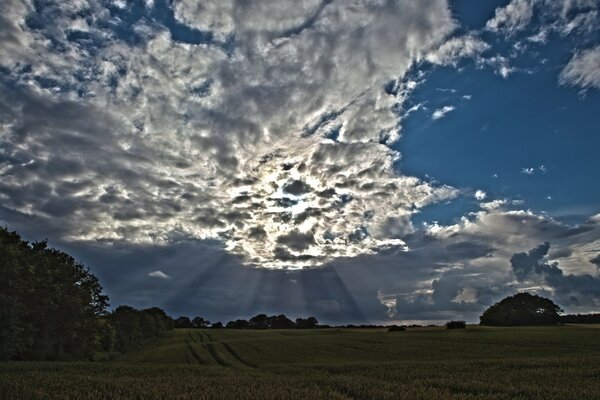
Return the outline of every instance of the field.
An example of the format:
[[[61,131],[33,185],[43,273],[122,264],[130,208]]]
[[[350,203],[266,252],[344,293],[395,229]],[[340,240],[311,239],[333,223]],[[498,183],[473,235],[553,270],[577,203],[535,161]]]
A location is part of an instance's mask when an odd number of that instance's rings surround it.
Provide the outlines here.
[[[110,361],[79,363],[18,362],[0,363],[0,398],[8,399],[296,399],[600,399],[600,330],[590,326],[495,328],[470,326],[465,330],[447,330],[440,328],[416,328],[403,332],[343,329],[254,331],[240,330],[176,330],[139,350],[115,357]]]

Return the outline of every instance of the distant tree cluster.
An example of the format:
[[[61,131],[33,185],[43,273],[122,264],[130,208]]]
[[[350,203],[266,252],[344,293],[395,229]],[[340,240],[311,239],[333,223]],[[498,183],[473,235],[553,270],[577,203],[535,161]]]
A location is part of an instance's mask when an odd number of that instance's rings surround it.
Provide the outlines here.
[[[397,332],[406,331],[406,327],[402,326],[394,325],[390,326],[389,326],[387,330],[389,332]]]
[[[526,293],[518,293],[518,294],[508,297],[486,309],[480,318],[480,325],[499,326],[538,325],[557,324],[560,320],[559,312],[562,312],[559,306],[554,303],[549,299],[539,296]]]
[[[446,329],[466,329],[466,322],[461,320],[453,320],[455,321],[450,321],[445,324]]]
[[[224,328],[231,329],[310,329],[319,327],[317,319],[313,317],[303,318],[297,318],[294,322],[283,314],[270,316],[263,314],[258,314],[249,320],[241,319],[230,321],[224,326],[221,322],[212,323],[202,317],[196,317],[192,319],[186,316],[181,316],[174,320],[174,328],[196,328],[207,329],[205,328],[216,329]]]
[[[0,227],[0,360],[16,359],[21,360],[60,360],[89,358],[97,351],[119,350],[125,351],[140,344],[144,339],[157,336],[160,332],[171,327],[170,319],[161,309],[136,310],[130,307],[120,307],[111,313],[107,313],[108,297],[102,294],[102,288],[97,279],[89,270],[66,253],[48,247],[46,241],[31,243],[24,240],[16,233]]]
[[[232,329],[312,329],[317,327],[318,323],[317,319],[313,317],[303,318],[297,318],[295,322],[291,320],[283,314],[278,315],[268,316],[265,314],[259,314],[247,320],[240,319],[228,322],[225,327]]]
[[[574,314],[564,315],[559,317],[559,321],[562,323],[583,324],[600,324],[600,314],[596,313],[594,314]]]
[[[140,310],[127,306],[119,306],[111,313],[102,319],[103,327],[101,338],[101,351],[113,351],[126,352],[139,347],[149,339],[160,337],[162,333],[173,328],[174,324],[173,320],[161,309],[156,307]]]

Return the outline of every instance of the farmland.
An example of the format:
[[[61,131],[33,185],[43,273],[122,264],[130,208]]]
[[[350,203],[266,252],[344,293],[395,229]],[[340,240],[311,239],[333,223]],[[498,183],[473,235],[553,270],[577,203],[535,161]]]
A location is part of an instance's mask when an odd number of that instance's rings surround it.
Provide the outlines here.
[[[414,328],[404,332],[387,332],[383,330],[324,329],[310,330],[225,330],[177,329],[139,349],[122,355],[112,355],[102,362],[6,362],[0,364],[0,395],[2,399],[214,399],[285,399],[289,398],[324,399],[484,399],[600,399],[600,330],[590,325],[549,327],[491,328],[470,326],[465,330],[447,330],[440,328]]]

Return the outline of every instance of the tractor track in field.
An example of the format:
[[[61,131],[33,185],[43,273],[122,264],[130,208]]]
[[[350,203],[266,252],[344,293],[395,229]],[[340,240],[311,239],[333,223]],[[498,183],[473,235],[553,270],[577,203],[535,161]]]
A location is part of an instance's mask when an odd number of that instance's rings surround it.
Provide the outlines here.
[[[213,340],[213,338],[205,331],[201,331],[201,333],[203,333],[205,335],[209,342],[212,342]]]
[[[241,358],[227,343],[223,342],[221,343],[225,348],[231,355],[234,358],[240,363],[248,367],[253,368],[257,368],[257,366],[246,361]]]
[[[197,364],[201,365],[205,364],[205,363],[193,347],[191,343],[186,338],[185,342],[192,357],[193,357]],[[186,357],[187,359],[187,354]]]
[[[220,365],[226,367],[230,367],[230,364],[225,361],[221,357],[215,349],[213,344],[209,343],[205,343],[203,344],[206,349],[215,362]]]

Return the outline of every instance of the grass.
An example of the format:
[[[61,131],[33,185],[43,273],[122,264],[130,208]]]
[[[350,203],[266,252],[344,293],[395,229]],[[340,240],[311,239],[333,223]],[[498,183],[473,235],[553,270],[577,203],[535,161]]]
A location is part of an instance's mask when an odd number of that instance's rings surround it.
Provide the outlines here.
[[[328,399],[600,399],[600,330],[582,326],[491,328],[470,326],[465,330],[448,330],[441,328],[417,328],[402,332],[345,329],[249,331],[227,330],[177,330],[141,349],[104,362],[71,363],[17,362],[0,363],[0,398],[7,399]]]

